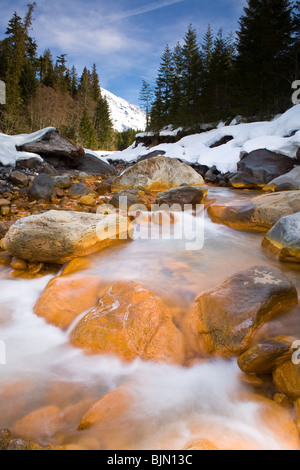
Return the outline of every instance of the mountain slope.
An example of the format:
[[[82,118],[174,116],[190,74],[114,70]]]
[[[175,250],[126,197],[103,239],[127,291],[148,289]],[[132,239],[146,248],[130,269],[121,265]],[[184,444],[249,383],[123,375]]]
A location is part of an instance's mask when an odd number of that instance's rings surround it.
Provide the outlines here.
[[[146,124],[146,114],[142,109],[135,105],[130,104],[130,103],[123,99],[118,97],[105,89],[101,88],[102,96],[106,97],[108,102],[111,114],[111,118],[113,122],[114,129],[119,132],[125,131],[129,129],[140,130],[145,130]]]

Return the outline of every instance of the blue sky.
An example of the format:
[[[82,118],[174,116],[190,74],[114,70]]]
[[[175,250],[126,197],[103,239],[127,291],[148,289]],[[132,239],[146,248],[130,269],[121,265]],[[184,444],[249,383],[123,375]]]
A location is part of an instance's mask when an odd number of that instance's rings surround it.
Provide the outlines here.
[[[183,38],[190,22],[197,31],[201,40],[209,23],[216,33],[221,26],[226,34],[237,29],[239,17],[242,15],[246,0],[109,0],[36,0],[37,6],[35,11],[32,35],[39,45],[39,52],[43,52],[46,48],[50,48],[54,57],[63,53],[67,53],[68,64],[75,65],[80,73],[84,66],[90,67],[96,63],[102,86],[134,104],[139,104],[139,93],[143,79],[154,84],[162,53],[167,43],[172,47]],[[4,36],[7,23],[15,10],[23,17],[29,0],[0,0],[1,15],[0,20],[0,38]]]

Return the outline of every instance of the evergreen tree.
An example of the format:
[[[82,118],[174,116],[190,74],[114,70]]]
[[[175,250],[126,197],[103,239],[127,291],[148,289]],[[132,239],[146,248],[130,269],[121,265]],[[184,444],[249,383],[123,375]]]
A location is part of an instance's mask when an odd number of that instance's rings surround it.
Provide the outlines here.
[[[54,70],[53,61],[52,55],[50,50],[46,49],[43,55],[39,57],[38,64],[38,69],[40,82],[45,85],[45,86],[54,88],[55,84],[55,80],[56,78]]]
[[[36,51],[37,47],[35,41],[30,37],[29,32],[32,22],[32,16],[36,3],[28,4],[28,10],[24,20],[15,12],[8,24],[6,32],[6,38],[2,41],[1,50],[1,59],[2,65],[1,70],[1,74],[5,81],[7,93],[6,116],[12,122],[21,112],[25,104],[35,91],[37,87],[36,70]]]
[[[294,67],[292,56],[292,35],[294,26],[292,15],[292,6],[290,0],[248,0],[248,6],[244,9],[245,13],[240,20],[240,28],[238,32],[238,55],[236,63],[235,81],[236,85],[236,111],[246,116],[257,116],[262,117],[284,111],[290,102],[291,87],[290,83],[290,72]]]
[[[160,128],[166,125],[170,124],[170,108],[172,100],[172,86],[174,79],[173,54],[168,44],[161,59],[161,63],[159,68],[157,80],[156,81],[155,98],[151,115],[151,122],[153,122],[154,127]]]
[[[79,128],[79,134],[80,144],[84,147],[91,149],[97,148],[96,147],[96,139],[92,123],[89,117],[88,113],[87,108],[84,108],[83,116],[82,117]]]
[[[172,58],[174,71],[171,81],[171,100],[169,113],[170,119],[170,123],[178,126],[182,125],[182,118],[181,114],[182,108],[182,103],[184,87],[183,79],[184,65],[183,53],[182,48],[178,41],[174,49]]]
[[[230,38],[226,39],[224,38],[222,29],[220,29],[214,42],[214,48],[210,60],[206,83],[206,92],[209,100],[206,104],[207,116],[209,120],[217,121],[223,118],[227,118],[230,111],[230,84],[233,56]]]
[[[86,107],[88,103],[88,101],[91,95],[91,74],[89,70],[85,67],[81,76],[79,86],[79,91],[84,103],[84,107]]]
[[[101,95],[98,101],[95,113],[95,123],[94,127],[98,145],[100,149],[107,150],[105,149],[110,149],[113,137],[113,125],[110,116],[110,112],[108,103],[106,98]]]
[[[150,84],[144,80],[143,79],[139,99],[142,104],[142,108],[143,108],[146,114],[147,124],[146,122],[146,126],[148,129],[150,122],[150,114],[153,97],[153,94],[152,89]]]
[[[182,106],[183,114],[183,124],[188,126],[201,122],[201,94],[203,70],[203,66],[200,52],[198,44],[197,34],[191,25],[190,25],[184,39],[183,52],[183,61],[184,65],[183,76],[183,102]]]
[[[67,60],[66,58],[67,54],[61,54],[61,55],[57,57],[56,64],[54,69],[55,77],[55,83],[58,88],[63,92],[65,92],[69,91],[70,87],[70,73],[67,67]]]
[[[98,102],[100,98],[100,89],[99,78],[95,64],[93,64],[92,72],[91,77],[91,98],[96,102]]]

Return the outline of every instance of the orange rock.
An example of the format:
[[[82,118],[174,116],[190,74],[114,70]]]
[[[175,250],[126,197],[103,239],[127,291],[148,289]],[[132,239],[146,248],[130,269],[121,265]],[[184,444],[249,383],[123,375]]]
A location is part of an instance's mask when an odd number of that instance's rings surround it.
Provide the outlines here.
[[[76,273],[82,271],[91,267],[93,263],[92,262],[88,257],[80,257],[74,259],[70,261],[63,267],[62,276],[64,276]]]
[[[201,440],[197,440],[189,442],[184,449],[185,450],[191,450],[196,451],[194,450],[211,451],[215,451],[219,450],[217,446],[213,443],[209,441],[204,439],[199,439]]]
[[[96,424],[100,425],[105,428],[120,419],[120,417],[126,413],[130,407],[130,403],[132,402],[132,398],[127,388],[122,387],[103,396],[99,401],[92,405],[82,419],[79,426],[79,430],[83,430],[88,428]]]
[[[13,427],[12,432],[23,439],[33,440],[42,444],[52,438],[61,428],[63,424],[61,410],[55,406],[48,406],[43,408],[33,411],[15,423]]]
[[[300,366],[293,363],[291,359],[278,367],[273,373],[273,378],[275,385],[280,392],[286,395],[294,400],[300,399]]]
[[[66,330],[72,323],[77,316],[96,305],[101,295],[101,280],[98,276],[92,275],[73,275],[71,276],[63,276],[54,278],[49,282],[40,298],[36,303],[34,307],[34,311],[38,316],[43,317],[49,323]]]
[[[114,284],[103,297],[96,308],[92,309],[75,327],[70,336],[71,342],[74,346],[88,350],[94,353],[116,354],[125,360],[131,360],[138,358],[145,360],[154,360],[175,363],[183,363],[185,357],[183,336],[173,322],[170,310],[166,306],[159,298],[139,284],[127,281]]]

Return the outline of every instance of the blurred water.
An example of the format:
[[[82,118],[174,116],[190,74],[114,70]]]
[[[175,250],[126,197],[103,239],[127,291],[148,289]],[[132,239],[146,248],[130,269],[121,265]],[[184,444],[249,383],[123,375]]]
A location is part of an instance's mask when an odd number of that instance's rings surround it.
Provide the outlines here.
[[[82,403],[81,413],[73,419],[63,419],[59,429],[39,439],[42,444],[50,442],[61,444],[78,442],[79,446],[91,448],[108,448],[113,442],[120,447],[144,449],[164,447],[164,440],[179,449],[194,436],[192,421],[200,427],[196,433],[204,438],[215,435],[216,429],[226,445],[226,433],[240,436],[241,446],[266,449],[287,448],[288,444],[264,423],[259,421],[259,405],[249,397],[243,398],[245,387],[241,383],[236,361],[210,361],[187,368],[147,363],[136,361],[130,364],[123,364],[117,358],[101,356],[88,356],[68,343],[68,333],[46,323],[33,313],[33,306],[52,276],[31,280],[24,280],[10,277],[10,272],[4,269],[0,278],[0,339],[6,347],[6,365],[0,365],[0,428],[11,427],[27,413],[48,405],[57,405],[64,415],[69,406]],[[91,257],[93,264],[86,272],[97,273],[108,286],[119,280],[135,280],[162,297],[169,305],[177,310],[179,324],[193,304],[195,298],[203,292],[216,286],[226,278],[239,271],[255,265],[279,266],[294,282],[300,291],[300,274],[298,266],[281,265],[262,251],[261,244],[262,235],[236,231],[224,226],[214,224],[205,216],[204,227],[204,244],[203,249],[186,251],[186,240],[135,240],[111,247]],[[101,433],[95,437],[94,431],[77,432],[77,428],[84,410],[106,393],[129,383],[133,397],[131,420],[117,424],[113,434],[117,440],[107,443]],[[258,334],[262,336],[286,334],[300,335],[298,306],[283,316],[279,316]],[[242,192],[211,188],[208,196],[218,201],[255,197],[255,193]],[[193,216],[189,213],[184,220],[184,225],[193,227]],[[83,446],[82,435],[87,439]],[[201,221],[198,230],[203,228]]]

